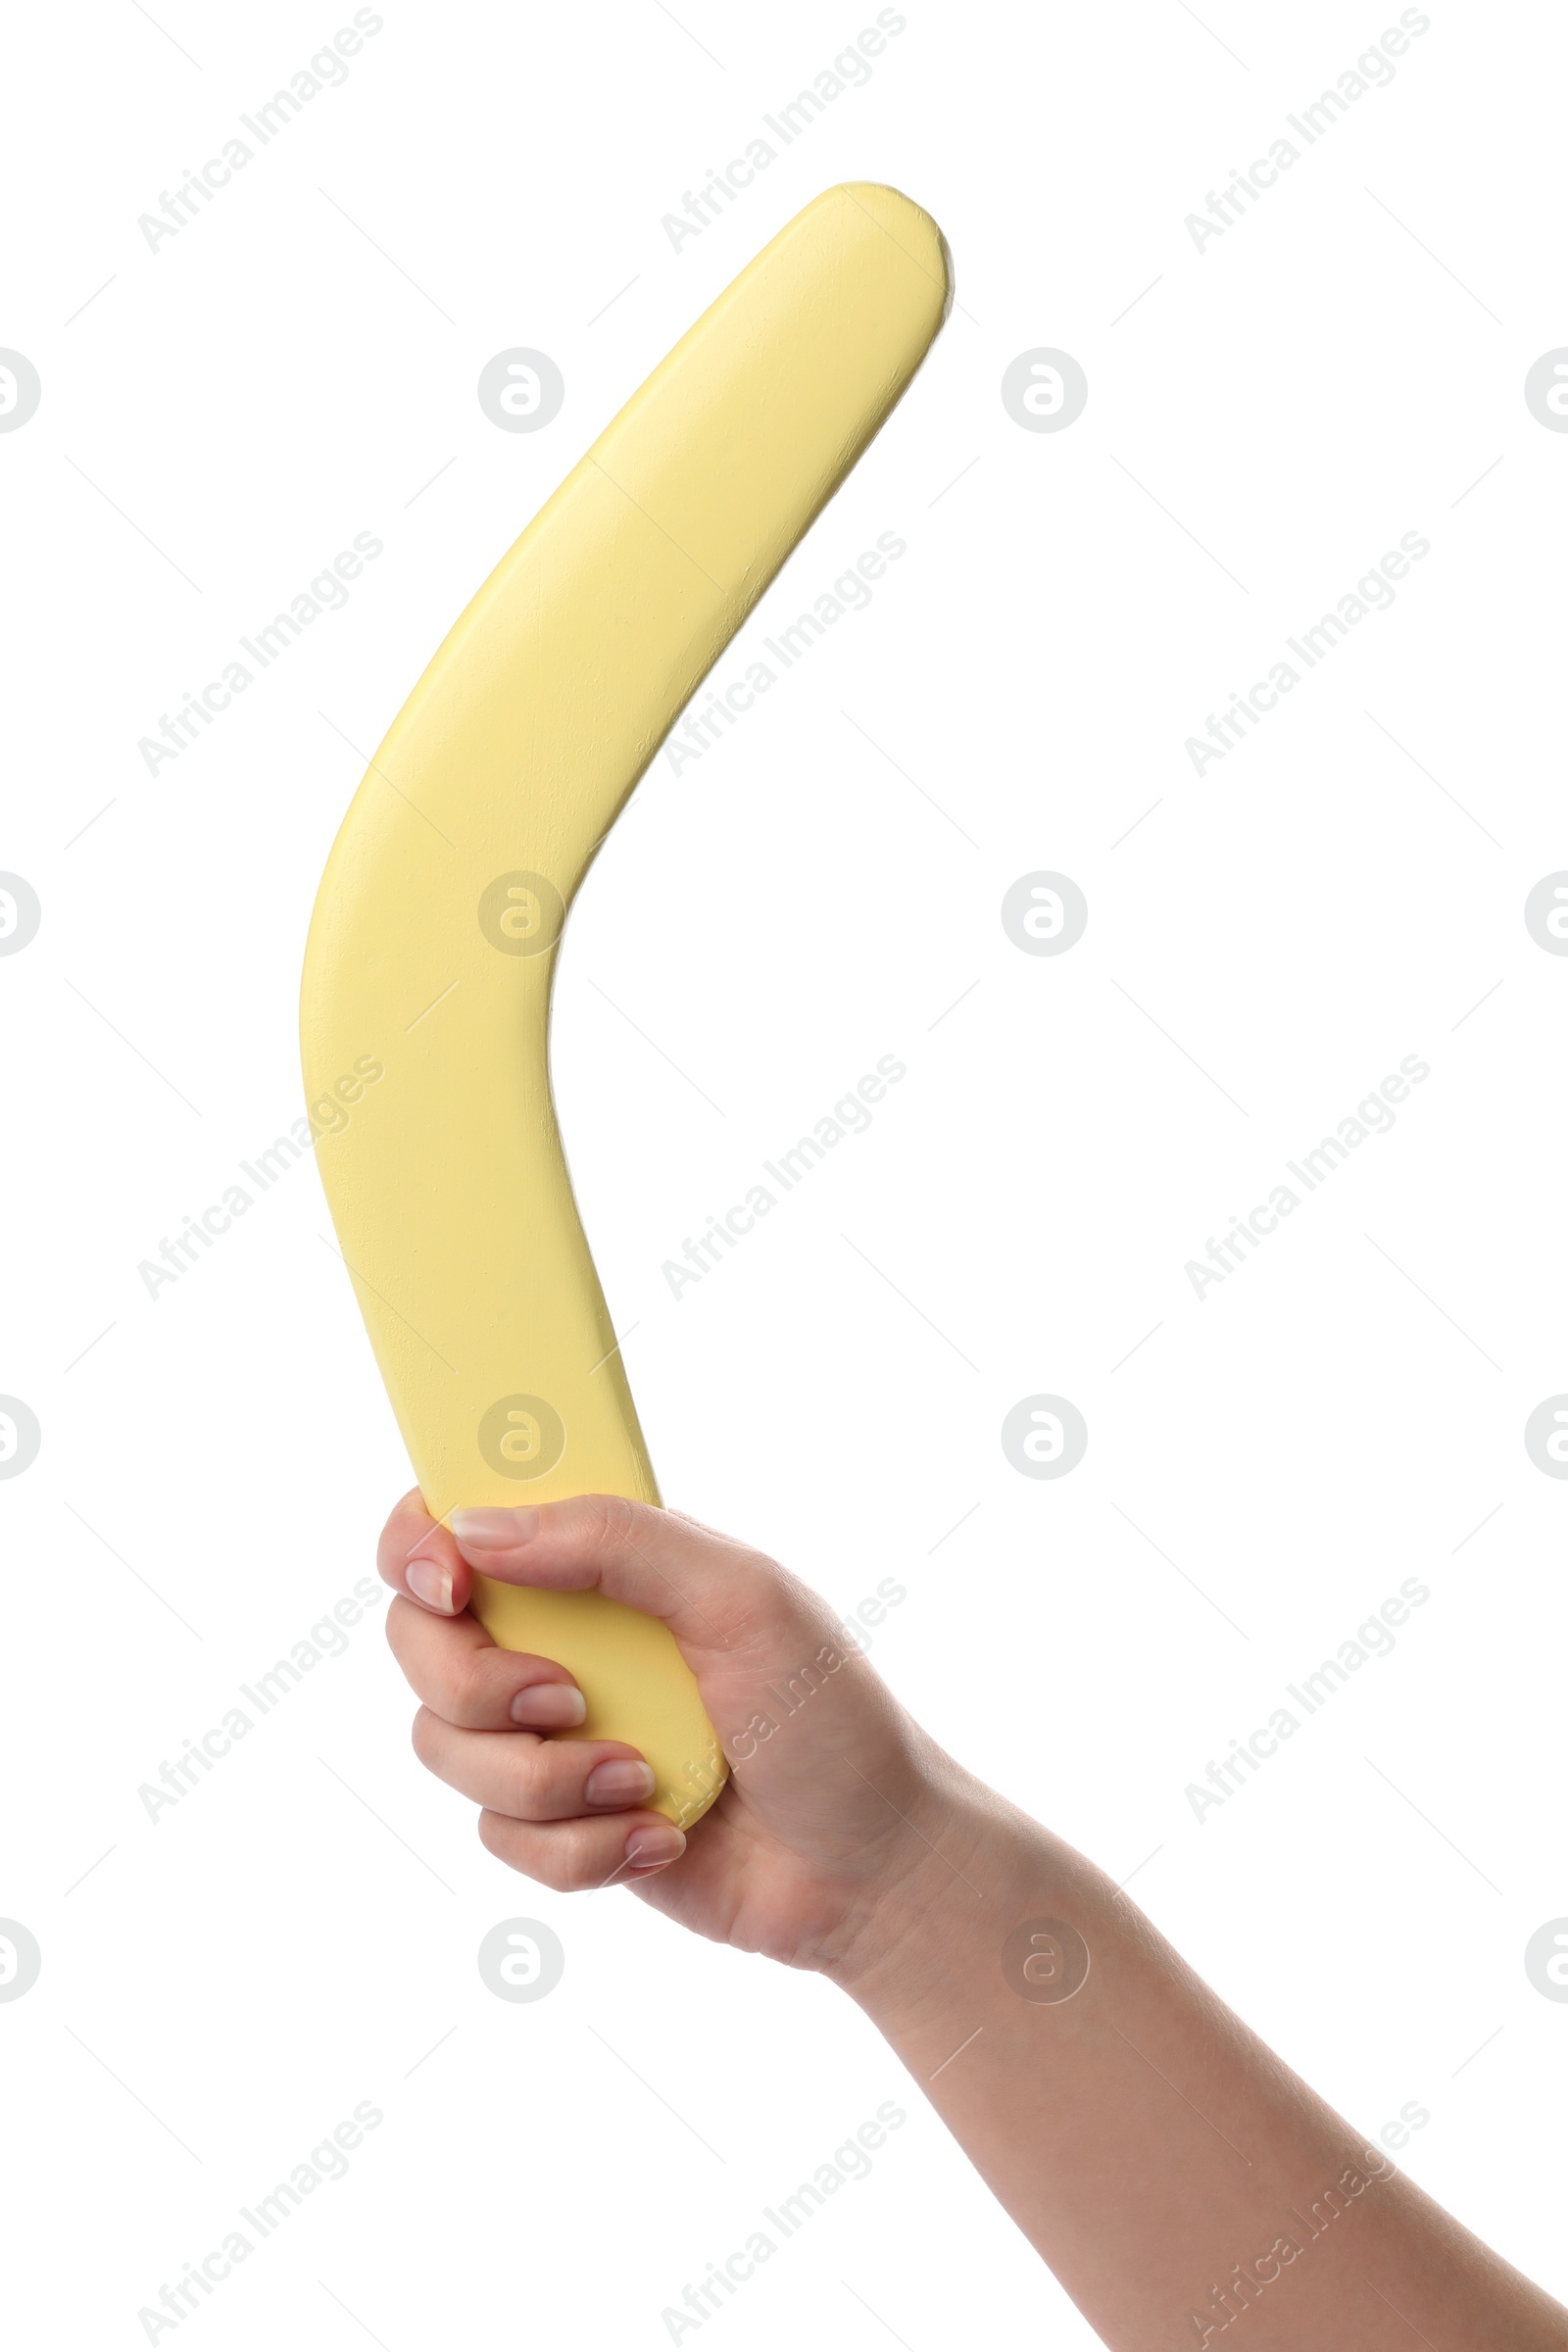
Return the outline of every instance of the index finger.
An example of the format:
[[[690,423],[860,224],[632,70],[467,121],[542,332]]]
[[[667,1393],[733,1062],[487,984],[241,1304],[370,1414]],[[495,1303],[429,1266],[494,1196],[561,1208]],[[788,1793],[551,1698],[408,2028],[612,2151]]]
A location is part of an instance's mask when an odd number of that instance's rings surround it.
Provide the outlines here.
[[[449,1528],[430,1516],[416,1488],[397,1502],[383,1529],[377,1544],[377,1572],[391,1588],[437,1616],[452,1617],[464,1611],[471,1595],[473,1577]]]

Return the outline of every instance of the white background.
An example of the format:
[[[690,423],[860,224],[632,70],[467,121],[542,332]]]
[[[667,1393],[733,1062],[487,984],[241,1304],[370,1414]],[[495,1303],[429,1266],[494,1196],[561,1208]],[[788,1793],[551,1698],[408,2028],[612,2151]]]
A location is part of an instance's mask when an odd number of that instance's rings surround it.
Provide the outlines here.
[[[1526,368],[1567,339],[1560,236],[1563,21],[1544,6],[1451,7],[1242,220],[1199,251],[1185,223],[1398,17],[1392,6],[980,10],[915,0],[874,69],[678,253],[661,220],[875,18],[874,9],[620,0],[591,11],[392,3],[350,70],[156,253],[136,223],[351,18],[350,10],[101,4],[12,24],[3,163],[11,250],[0,337],[40,370],[39,412],[0,445],[10,675],[0,863],[37,889],[43,926],[0,970],[10,1117],[1,1385],[39,1416],[39,1458],[0,1491],[6,1544],[1,1909],[39,1938],[43,1974],[0,2018],[0,2195],[17,2251],[0,2306],[19,2341],[135,2345],[145,2306],[364,2100],[385,2121],[181,2328],[181,2344],[663,2344],[661,2312],[890,2097],[909,2123],[702,2335],[756,2346],[1093,2340],[868,2026],[827,1986],[686,1938],[620,1890],[569,1903],[506,1875],[407,1745],[411,1704],[372,1620],[156,1823],[136,1792],[354,1587],[408,1473],[308,1162],[154,1300],[136,1269],[300,1113],[294,1009],[305,926],[327,847],[369,754],[455,614],[576,457],[708,301],[797,209],[840,177],[889,179],[932,210],[955,251],[959,306],[906,401],[716,672],[721,683],[886,530],[908,554],[719,747],[676,776],[658,760],[582,894],[562,960],[555,1069],[580,1200],[666,1496],[771,1548],[847,1609],[891,1574],[908,1593],[873,1639],[875,1663],[954,1752],[1106,1865],[1239,2011],[1370,2135],[1411,2101],[1431,2115],[1396,2160],[1520,2267],[1568,2294],[1561,2118],[1568,2013],[1526,1980],[1526,1939],[1568,1907],[1561,1758],[1565,1488],[1526,1457],[1525,1415],[1568,1384],[1560,1183],[1567,966],[1525,932],[1526,891],[1568,859],[1560,715],[1567,443],[1526,410]],[[908,1078],[719,1271],[674,1300],[660,1266],[887,1053]],[[363,530],[385,554],[196,744],[150,776],[136,744]],[[1432,552],[1238,750],[1197,777],[1183,745],[1408,531]],[[1409,1054],[1431,1077],[1244,1266],[1199,1300],[1183,1269]],[[1253,1780],[1200,1822],[1184,1791],[1412,1576],[1431,1598]],[[998,1442],[1006,1408],[1043,1390],[1081,1406],[1090,1449],[1059,1483],[1019,1478]],[[476,1974],[480,1936],[515,1914],[552,1925],[568,1957],[547,2001],[505,2006]],[[547,430],[503,434],[474,398],[482,364],[512,344],[552,354],[567,395]],[[1065,956],[1020,955],[998,916],[1006,886],[1041,867],[1080,883],[1090,927]],[[1001,405],[1003,368],[1037,345],[1075,355],[1091,396],[1068,431],[1024,432]]]

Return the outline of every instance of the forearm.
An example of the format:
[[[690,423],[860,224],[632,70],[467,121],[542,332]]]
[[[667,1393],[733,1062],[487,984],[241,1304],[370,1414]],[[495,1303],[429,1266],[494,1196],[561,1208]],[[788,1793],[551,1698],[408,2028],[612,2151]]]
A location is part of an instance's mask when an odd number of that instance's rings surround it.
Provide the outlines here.
[[[1081,1856],[956,1775],[947,1792],[912,1809],[921,1859],[878,1899],[835,1975],[884,2033],[997,2195],[1107,2343],[1122,2352],[1214,2344],[1241,2321],[1250,2352],[1295,2352],[1304,2341],[1406,2352],[1423,2336],[1440,2352],[1507,2344],[1512,2352],[1563,2352],[1568,2315],[1455,2224],[1285,2067],[1194,1975],[1131,1902]]]

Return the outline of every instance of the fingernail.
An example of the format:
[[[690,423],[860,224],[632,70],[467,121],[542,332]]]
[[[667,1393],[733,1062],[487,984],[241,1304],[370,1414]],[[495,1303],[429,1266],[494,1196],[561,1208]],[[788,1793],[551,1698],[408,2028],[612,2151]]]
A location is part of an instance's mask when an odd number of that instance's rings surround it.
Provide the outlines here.
[[[612,1806],[641,1801],[652,1795],[656,1785],[654,1771],[645,1761],[631,1759],[614,1759],[600,1763],[587,1777],[584,1792],[588,1802]]]
[[[580,1690],[567,1684],[543,1683],[528,1686],[516,1691],[510,1704],[509,1713],[514,1723],[534,1729],[551,1730],[573,1728],[582,1724],[586,1717],[586,1702]]]
[[[453,1583],[452,1571],[427,1558],[413,1558],[406,1563],[405,1575],[408,1588],[416,1598],[434,1610],[450,1615],[454,1613],[452,1600]]]
[[[686,1848],[685,1836],[671,1825],[638,1827],[628,1838],[625,1854],[625,1865],[629,1868],[655,1869],[676,1861]]]
[[[479,1508],[455,1510],[449,1515],[452,1531],[460,1542],[490,1549],[507,1549],[527,1543],[537,1533],[540,1512],[533,1505],[514,1508]]]

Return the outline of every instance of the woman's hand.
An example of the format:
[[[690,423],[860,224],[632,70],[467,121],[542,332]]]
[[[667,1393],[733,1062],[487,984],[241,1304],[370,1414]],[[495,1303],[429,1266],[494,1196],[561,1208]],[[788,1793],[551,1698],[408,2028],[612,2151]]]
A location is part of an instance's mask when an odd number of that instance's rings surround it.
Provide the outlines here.
[[[1103,1874],[961,1772],[906,1716],[816,1597],[773,1562],[678,1515],[607,1497],[454,1514],[455,1533],[430,1521],[416,1494],[397,1506],[381,1540],[380,1573],[401,1594],[387,1620],[390,1642],[421,1701],[414,1742],[423,1762],[480,1805],[480,1836],[491,1852],[561,1892],[621,1880],[675,1920],[710,1937],[830,1974],[878,2025],[1003,2202],[1114,2352],[1216,2342],[1243,2318],[1250,2352],[1293,2352],[1305,2342],[1398,2352],[1418,2338],[1442,2352],[1503,2344],[1522,2352],[1568,2352],[1568,2314],[1453,2222],[1298,2080],[1208,1990]],[[653,1778],[628,1746],[550,1737],[585,1720],[582,1698],[558,1664],[499,1649],[466,1609],[474,1573],[554,1591],[594,1590],[663,1619],[692,1666],[732,1776],[689,1841],[645,1803]]]
[[[452,1531],[430,1519],[416,1491],[396,1505],[378,1546],[379,1573],[399,1593],[386,1622],[392,1649],[421,1703],[412,1734],[420,1761],[480,1806],[479,1835],[491,1853],[561,1893],[621,1882],[697,1933],[799,1966],[844,1972],[866,1941],[873,1916],[898,1889],[901,1913],[929,1870],[949,1875],[970,1840],[964,1820],[983,1793],[910,1721],[818,1597],[769,1559],[676,1513],[603,1495],[523,1508],[454,1512]],[[618,1742],[551,1738],[584,1721],[584,1701],[563,1667],[497,1646],[466,1609],[474,1569],[494,1580],[557,1591],[596,1590],[665,1621],[694,1674],[732,1777],[689,1839],[646,1804],[654,1777],[635,1749]]]

